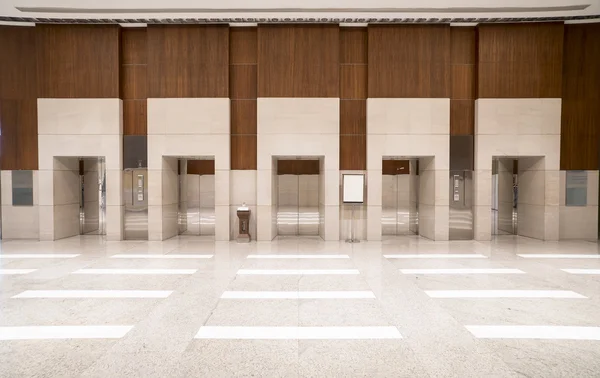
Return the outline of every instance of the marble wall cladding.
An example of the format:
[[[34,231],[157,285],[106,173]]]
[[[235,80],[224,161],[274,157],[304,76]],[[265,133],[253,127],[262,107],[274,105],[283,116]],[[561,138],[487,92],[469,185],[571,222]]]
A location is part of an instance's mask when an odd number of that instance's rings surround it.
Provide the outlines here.
[[[258,98],[257,107],[257,120],[258,134],[334,134],[338,137],[339,131],[339,98]]]
[[[90,99],[77,98],[73,99],[41,98],[38,101],[38,135],[122,135],[122,101],[119,99],[108,98]]]
[[[475,133],[480,135],[484,134],[489,135],[560,135],[562,99],[558,98],[519,98],[515,99],[476,99],[476,114]]]
[[[40,240],[52,240],[72,234],[75,222],[67,221],[74,213],[74,206],[69,199],[79,185],[79,180],[75,183],[75,174],[64,171],[78,171],[78,158],[83,157],[97,158],[104,157],[106,173],[106,240],[123,240],[122,152],[122,101],[118,99],[38,99],[38,139],[39,185],[45,188],[53,188],[40,193],[39,222]],[[79,216],[76,215],[77,230],[79,234]],[[54,206],[70,205],[55,209]]]
[[[559,239],[580,239],[597,241],[598,237],[598,203],[599,175],[599,171],[587,171],[587,178],[588,182],[587,193],[587,206],[566,206],[566,171],[560,171],[559,176],[560,185],[559,196]]]
[[[420,189],[412,196],[408,190],[408,228],[405,232],[416,231],[426,237],[437,240],[448,240],[448,216],[442,213],[448,213],[449,202],[448,197],[450,110],[450,100],[427,98],[418,99],[386,98],[368,98],[367,103],[367,157],[368,183],[367,236],[369,240],[381,240],[382,228],[382,188],[381,171],[382,159],[388,157],[410,157],[421,158],[420,166],[421,172],[428,170],[432,173],[407,179],[413,184],[408,186]],[[433,206],[426,209],[421,215],[421,205]],[[437,213],[441,214],[440,220],[432,217]],[[446,208],[440,210],[434,207]],[[412,170],[416,171],[415,165]]]
[[[148,165],[150,178],[152,174],[170,176],[170,168],[165,168],[162,161],[179,158],[211,158],[215,160],[215,175],[211,178],[200,178],[198,190],[200,190],[200,202],[208,204],[214,202],[214,215],[212,210],[200,211],[200,226],[206,225],[206,232],[213,233],[211,223],[214,219],[214,228],[215,240],[226,241],[232,237],[231,227],[233,223],[231,219],[230,184],[230,102],[228,98],[173,98],[161,99],[153,98],[148,100]],[[149,227],[162,227],[162,231],[156,230],[148,234],[155,240],[164,240],[172,234],[170,225],[162,222],[172,219],[170,190],[165,194],[165,184],[168,189],[174,185],[172,179],[160,180],[149,179],[149,198],[162,198],[161,207],[149,212]],[[162,196],[154,195],[162,190]],[[207,192],[202,196],[204,186]],[[214,200],[210,191],[211,186]]]
[[[443,98],[369,98],[367,101],[367,116],[368,134],[398,134],[429,135],[433,134],[448,135],[450,126],[450,100]]]
[[[272,240],[277,234],[277,215],[278,211],[276,186],[278,179],[274,172],[274,157],[320,157],[322,161],[318,194],[320,207],[323,207],[323,211],[318,210],[320,235],[326,240],[339,240],[339,105],[339,98],[259,98],[257,107],[257,169],[256,189],[257,205],[257,232],[258,240]],[[334,219],[328,218],[324,212],[335,213]]]
[[[205,134],[224,134],[229,135],[230,131],[229,116],[230,118],[230,100],[227,98],[149,98],[147,103],[148,119],[148,135]]]
[[[2,238],[6,240],[15,239],[39,239],[39,209],[38,194],[39,190],[38,171],[33,171],[33,206],[12,206],[12,171],[0,171],[1,193],[0,197],[2,210],[1,214],[2,220]]]
[[[518,213],[518,234],[524,233],[546,240],[556,240],[558,236],[558,209],[557,205],[558,187],[558,174],[560,158],[560,141],[561,99],[477,99],[475,103],[475,162],[474,184],[475,188],[474,213],[475,240],[491,240],[491,214],[486,209],[491,207],[491,167],[493,157],[504,157],[519,158],[519,166],[522,171],[519,175],[519,201],[524,201],[525,211],[519,204]],[[542,222],[542,226],[530,224],[537,221]],[[541,205],[543,212],[535,207]]]

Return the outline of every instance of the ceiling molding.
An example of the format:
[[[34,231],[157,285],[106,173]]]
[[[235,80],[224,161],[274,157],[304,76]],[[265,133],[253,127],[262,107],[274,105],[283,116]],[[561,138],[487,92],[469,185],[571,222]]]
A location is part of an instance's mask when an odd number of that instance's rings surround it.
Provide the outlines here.
[[[583,22],[596,22],[600,20],[600,15],[584,15],[579,16],[535,17],[513,17],[491,18],[338,18],[263,18],[182,18],[120,19],[72,18],[16,17],[0,16],[0,22],[23,23],[54,24],[169,24],[230,24],[235,23],[280,24],[397,24],[444,24],[467,23],[508,23],[531,22],[570,22],[574,21]]]
[[[83,14],[177,14],[194,13],[198,14],[225,13],[237,14],[268,13],[372,13],[489,13],[532,12],[554,12],[581,11],[587,9],[591,4],[583,4],[565,5],[534,7],[530,6],[494,7],[448,7],[408,8],[297,8],[87,8],[65,7],[15,7],[19,12],[27,13]]]

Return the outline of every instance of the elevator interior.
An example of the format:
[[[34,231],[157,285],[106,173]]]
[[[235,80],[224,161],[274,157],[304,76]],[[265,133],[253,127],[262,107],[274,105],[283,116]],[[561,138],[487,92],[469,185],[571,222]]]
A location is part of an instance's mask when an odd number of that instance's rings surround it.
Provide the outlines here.
[[[517,226],[518,214],[518,159],[505,157],[507,158],[494,158],[492,162],[492,235],[518,235],[518,230]]]
[[[274,189],[273,194],[275,198],[277,211],[276,217],[277,235],[282,236],[320,236],[320,195],[322,182],[320,172],[321,160],[314,158],[276,158],[276,174],[273,180]]]
[[[105,160],[102,156],[97,158],[82,158],[78,159],[79,187],[79,235],[106,235],[106,224],[105,220],[106,216],[106,177]]]
[[[178,159],[178,235],[209,236],[215,237],[215,187],[214,160],[210,159]]]
[[[382,235],[386,236],[409,235],[417,235],[419,226],[418,221],[419,183],[418,168],[418,159],[393,158],[383,159],[382,166]]]

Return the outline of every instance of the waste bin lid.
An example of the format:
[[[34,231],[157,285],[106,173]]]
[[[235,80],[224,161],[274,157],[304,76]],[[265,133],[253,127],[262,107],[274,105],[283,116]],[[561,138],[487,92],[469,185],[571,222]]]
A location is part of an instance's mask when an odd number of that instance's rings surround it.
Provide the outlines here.
[[[246,206],[240,206],[242,207],[238,207],[237,210],[240,211],[249,211],[249,208]]]

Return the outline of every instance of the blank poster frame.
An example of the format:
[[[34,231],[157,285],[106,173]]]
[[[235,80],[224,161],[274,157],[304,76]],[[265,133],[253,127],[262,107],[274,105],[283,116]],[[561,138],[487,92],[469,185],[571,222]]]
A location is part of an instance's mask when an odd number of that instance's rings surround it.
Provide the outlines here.
[[[364,204],[364,192],[365,174],[342,174],[342,202],[348,204]]]

